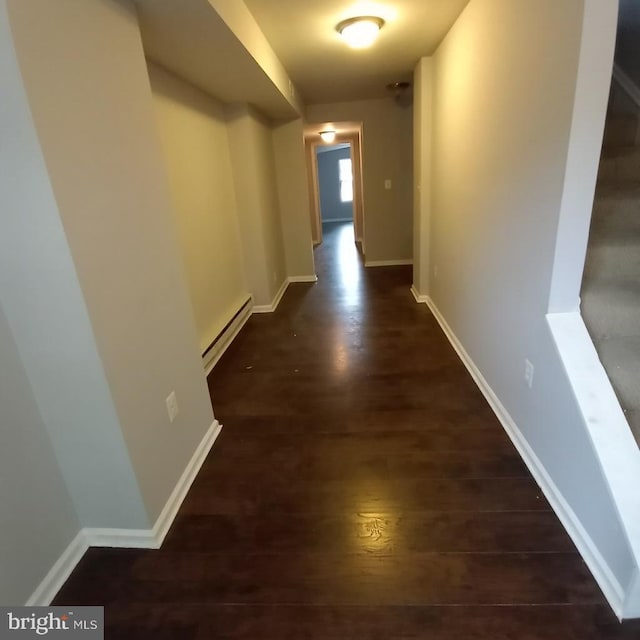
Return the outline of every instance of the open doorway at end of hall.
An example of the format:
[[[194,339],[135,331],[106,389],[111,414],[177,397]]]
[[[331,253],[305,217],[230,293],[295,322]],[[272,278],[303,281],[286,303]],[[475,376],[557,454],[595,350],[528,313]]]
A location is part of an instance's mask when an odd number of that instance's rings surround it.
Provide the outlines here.
[[[352,225],[354,237],[360,253],[364,256],[364,212],[362,192],[361,123],[342,123],[345,129],[337,134],[334,141],[330,143],[324,143],[315,131],[305,136],[309,180],[313,243],[316,247],[323,240],[323,226]]]
[[[351,143],[346,142],[336,144],[316,146],[317,173],[321,223],[324,229],[328,225],[339,223],[354,223],[354,210],[353,175]]]

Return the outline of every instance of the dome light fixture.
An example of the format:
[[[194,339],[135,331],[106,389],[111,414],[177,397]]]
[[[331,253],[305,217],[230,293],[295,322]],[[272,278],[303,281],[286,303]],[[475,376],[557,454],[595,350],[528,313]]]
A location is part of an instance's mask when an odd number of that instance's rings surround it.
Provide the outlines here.
[[[324,130],[326,131],[321,131],[319,134],[321,138],[324,142],[329,144],[334,142],[336,137],[336,131],[334,130]]]
[[[365,48],[371,46],[376,39],[381,28],[384,26],[385,22],[382,18],[374,16],[360,16],[344,20],[336,26],[336,30],[350,47],[357,49]]]

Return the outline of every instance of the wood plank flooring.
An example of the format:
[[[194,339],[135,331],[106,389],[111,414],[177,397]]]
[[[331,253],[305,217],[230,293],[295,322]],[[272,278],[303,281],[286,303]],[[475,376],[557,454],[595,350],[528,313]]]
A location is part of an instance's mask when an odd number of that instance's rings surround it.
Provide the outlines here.
[[[348,225],[327,226],[323,245],[315,251],[319,283],[291,285],[275,314],[253,316],[208,379],[214,408],[224,427],[160,551],[90,549],[56,599],[56,604],[105,604],[108,638],[205,640],[212,639],[282,640],[286,639],[347,640],[428,638],[434,640],[628,640],[640,638],[640,621],[619,625],[574,547],[476,387],[426,307],[412,301],[410,267],[363,269]]]

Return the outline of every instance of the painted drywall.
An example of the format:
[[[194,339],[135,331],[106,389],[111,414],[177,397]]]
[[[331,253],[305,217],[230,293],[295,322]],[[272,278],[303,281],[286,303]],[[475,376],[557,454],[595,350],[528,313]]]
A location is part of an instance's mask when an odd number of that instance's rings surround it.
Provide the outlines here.
[[[615,56],[616,63],[640,90],[640,4],[635,0],[619,0],[619,9],[618,34]]]
[[[640,453],[580,315],[580,294],[594,193],[611,81],[611,61],[614,49],[617,1],[586,0],[577,82],[555,252],[547,319],[573,391],[580,404],[584,426],[592,442],[634,556],[636,586],[640,580],[640,494],[633,489],[640,481]],[[640,591],[622,584],[621,602],[613,605],[622,617],[640,617]]]
[[[0,125],[3,142],[0,154],[0,186],[3,195],[2,230],[0,237],[0,299],[35,399],[82,526],[136,528],[148,526],[148,519],[124,441],[74,264],[44,160],[25,91],[10,29],[16,26],[4,0],[0,4],[0,84],[4,89]],[[10,3],[24,19],[33,18],[33,26],[48,31],[46,17],[42,24],[37,17],[44,3],[27,2]],[[30,559],[16,555],[16,562]],[[21,419],[29,422],[33,418],[28,414]],[[24,531],[25,539],[32,533]]]
[[[309,278],[315,276],[315,272],[307,179],[305,162],[304,127],[302,120],[298,119],[291,122],[275,126],[273,130],[273,143],[277,180],[282,235],[284,246],[287,277]]]
[[[146,526],[154,523],[213,419],[184,272],[181,263],[168,183],[154,118],[153,103],[135,10],[131,2],[106,0],[82,3],[72,0],[14,0],[9,3],[9,15],[22,75],[50,180],[108,384],[105,388],[111,399],[147,511]],[[132,526],[119,517],[111,517],[95,504],[95,519],[80,515],[84,526]],[[89,411],[85,424],[95,429],[105,418],[104,409],[74,389],[74,402],[87,402]],[[92,375],[91,369],[79,372],[69,353],[64,366],[46,374],[64,377],[71,371],[84,378]],[[176,393],[180,411],[173,425],[168,420],[165,399],[173,389]],[[126,503],[127,496],[107,483],[99,491],[111,493],[114,504]],[[107,449],[99,451],[100,464],[113,471],[116,465]],[[69,455],[81,459],[86,452],[79,442],[74,442]],[[93,475],[87,472],[85,492],[96,491]],[[46,310],[40,320],[46,332],[48,321]],[[81,339],[72,335],[73,345]],[[59,295],[54,286],[50,295]]]
[[[242,0],[216,2],[217,6],[227,4],[226,21],[207,0],[182,0],[178,2],[151,0],[135,0],[146,57],[152,60],[220,100],[232,104],[248,102],[273,118],[289,119],[298,117],[299,110],[291,101],[286,74],[283,68],[285,93],[279,87],[264,63],[266,50],[275,56]],[[258,40],[265,46],[258,51],[252,45]],[[247,45],[247,34],[251,40]]]
[[[364,229],[364,212],[362,172],[361,133],[359,130],[358,132],[349,135],[349,140],[352,151],[352,165],[354,181],[354,222],[355,238],[360,244],[361,248],[363,247]]]
[[[3,311],[0,305],[0,405],[2,409],[2,445],[0,449],[0,566],[0,602],[4,605],[23,605],[55,562],[79,531],[80,525],[28,378]]]
[[[244,2],[236,0],[207,0],[223,20],[288,102],[300,114],[302,110],[302,103],[299,95],[285,68],[282,64],[253,16]]]
[[[322,230],[321,226],[319,194],[317,176],[317,155],[315,150],[317,143],[310,138],[305,138],[305,160],[307,172],[307,182],[309,209],[313,246],[320,244],[322,240]]]
[[[339,159],[351,159],[351,151],[349,147],[323,151],[322,147],[317,147],[318,181],[322,222],[353,220],[353,202],[342,202],[340,196]]]
[[[413,240],[414,244],[413,285],[417,296],[426,296],[429,290],[431,223],[431,175],[432,161],[431,157],[433,117],[433,59],[429,57],[420,60],[414,72],[414,108],[413,112],[414,122],[414,158],[414,200],[414,229]]]
[[[435,54],[430,297],[516,424],[583,527],[620,588],[626,589],[634,573],[634,558],[601,466],[546,323],[560,214],[566,192],[565,178],[574,111],[585,2],[576,0],[559,3],[551,0],[472,0]],[[599,102],[591,126],[601,136],[607,87],[597,84],[594,99]],[[616,11],[600,19],[603,38],[611,40]],[[531,390],[524,379],[525,357],[536,367]],[[597,164],[597,145],[587,161]]]
[[[345,122],[363,122],[362,147],[364,206],[364,243],[367,261],[406,260],[413,258],[413,187],[412,108],[399,106],[393,99],[378,99],[343,103],[307,105],[306,116],[308,123]],[[388,178],[393,182],[390,190],[385,189],[385,182]]]
[[[270,124],[252,107],[245,105],[227,108],[228,125],[231,144],[231,155],[236,197],[247,280],[256,305],[271,305],[286,278],[286,264],[279,207],[273,143]]]
[[[200,350],[204,353],[249,296],[245,278],[226,122],[223,105],[183,80],[156,65],[148,63],[157,124],[170,183],[176,223],[198,335]]]

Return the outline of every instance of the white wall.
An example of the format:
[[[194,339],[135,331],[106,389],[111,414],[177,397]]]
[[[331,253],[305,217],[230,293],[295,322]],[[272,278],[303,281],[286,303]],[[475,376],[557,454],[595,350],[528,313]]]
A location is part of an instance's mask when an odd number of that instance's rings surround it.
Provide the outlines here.
[[[247,105],[227,109],[233,171],[246,275],[256,305],[271,305],[286,278],[286,264],[280,216],[272,135],[270,125],[257,111]]]
[[[143,519],[128,517],[127,503],[136,499],[129,486],[121,488],[127,473],[109,447],[95,448],[81,437],[69,446],[69,455],[84,465],[77,484],[90,502],[96,498],[89,512],[78,509],[83,526],[147,527],[153,524],[213,418],[173,222],[168,184],[155,124],[151,92],[134,7],[128,1],[12,0],[8,3],[11,29],[34,122],[68,246],[75,269],[97,347],[97,363],[103,365],[93,382],[112,404],[94,402],[71,383],[64,389],[65,395],[49,399],[50,407],[42,414],[46,420],[64,405],[86,404],[86,420],[77,428],[123,440],[147,511]],[[73,348],[49,364],[44,348],[32,364],[53,388],[68,377],[90,381],[95,373],[80,360],[74,361],[75,351],[84,354],[84,334],[72,325],[64,332]],[[32,303],[29,318],[52,341],[58,342],[56,332],[64,330],[47,318],[47,309]],[[40,242],[46,247],[54,241],[39,234],[29,241],[25,234],[16,241],[17,253],[29,245],[37,256]],[[73,283],[73,276],[61,272],[44,301],[58,296]],[[176,422],[169,424],[164,398],[175,389],[180,409]],[[23,297],[33,283],[21,274],[15,282]],[[34,208],[26,199],[18,201],[32,215],[40,214],[40,202]],[[78,310],[83,299],[60,308],[60,314]],[[114,477],[101,483],[96,473],[102,468]],[[114,507],[109,511],[100,504],[104,493]],[[30,231],[45,235],[34,221]]]
[[[315,276],[311,224],[304,141],[304,126],[302,120],[298,119],[291,122],[275,126],[273,130],[273,139],[282,234],[286,259],[287,276],[294,277],[309,278]]]
[[[2,410],[2,419],[0,455],[0,579],[0,604],[5,605],[22,605],[28,600],[34,588],[43,578],[80,529],[79,521],[53,451],[52,445],[4,313],[0,305],[0,406]]]
[[[246,300],[249,295],[245,277],[227,129],[223,105],[191,85],[156,65],[148,63],[157,123],[172,192],[173,208],[198,334],[200,350],[205,351]]]
[[[367,262],[411,259],[413,252],[413,225],[412,108],[398,106],[392,99],[378,99],[343,103],[307,105],[306,119],[309,124],[331,122],[363,122],[362,147],[364,202],[364,242]],[[392,179],[392,190],[386,190],[384,184],[386,179]]]
[[[0,21],[0,85],[5,90],[0,120],[3,144],[0,153],[0,180],[3,199],[0,245],[0,299],[34,395],[80,521],[85,526],[146,527],[148,520],[121,431],[78,278],[30,111],[8,26],[15,16],[7,13],[7,2],[0,4],[2,15]],[[25,19],[36,16],[42,4],[28,1],[8,4]],[[34,17],[33,26],[45,32],[49,25],[43,16],[44,24]],[[16,560],[28,562],[29,556],[16,555]],[[18,429],[18,423],[9,423],[8,430]],[[32,415],[26,414],[21,421],[32,421]],[[59,76],[50,81],[63,81]]]
[[[433,177],[430,296],[442,316],[519,429],[575,519],[574,525],[586,533],[583,548],[592,551],[601,584],[610,583],[625,591],[636,570],[631,549],[597,455],[546,323],[558,229],[566,189],[565,176],[574,109],[585,4],[582,0],[472,0],[435,55]],[[607,88],[598,71],[592,78],[592,97],[599,107],[592,111],[591,136],[601,137]],[[600,18],[601,38],[611,44],[616,12],[611,0]],[[525,357],[535,365],[533,389],[529,389],[524,380]],[[597,164],[598,147],[594,144],[585,160],[587,173]]]

